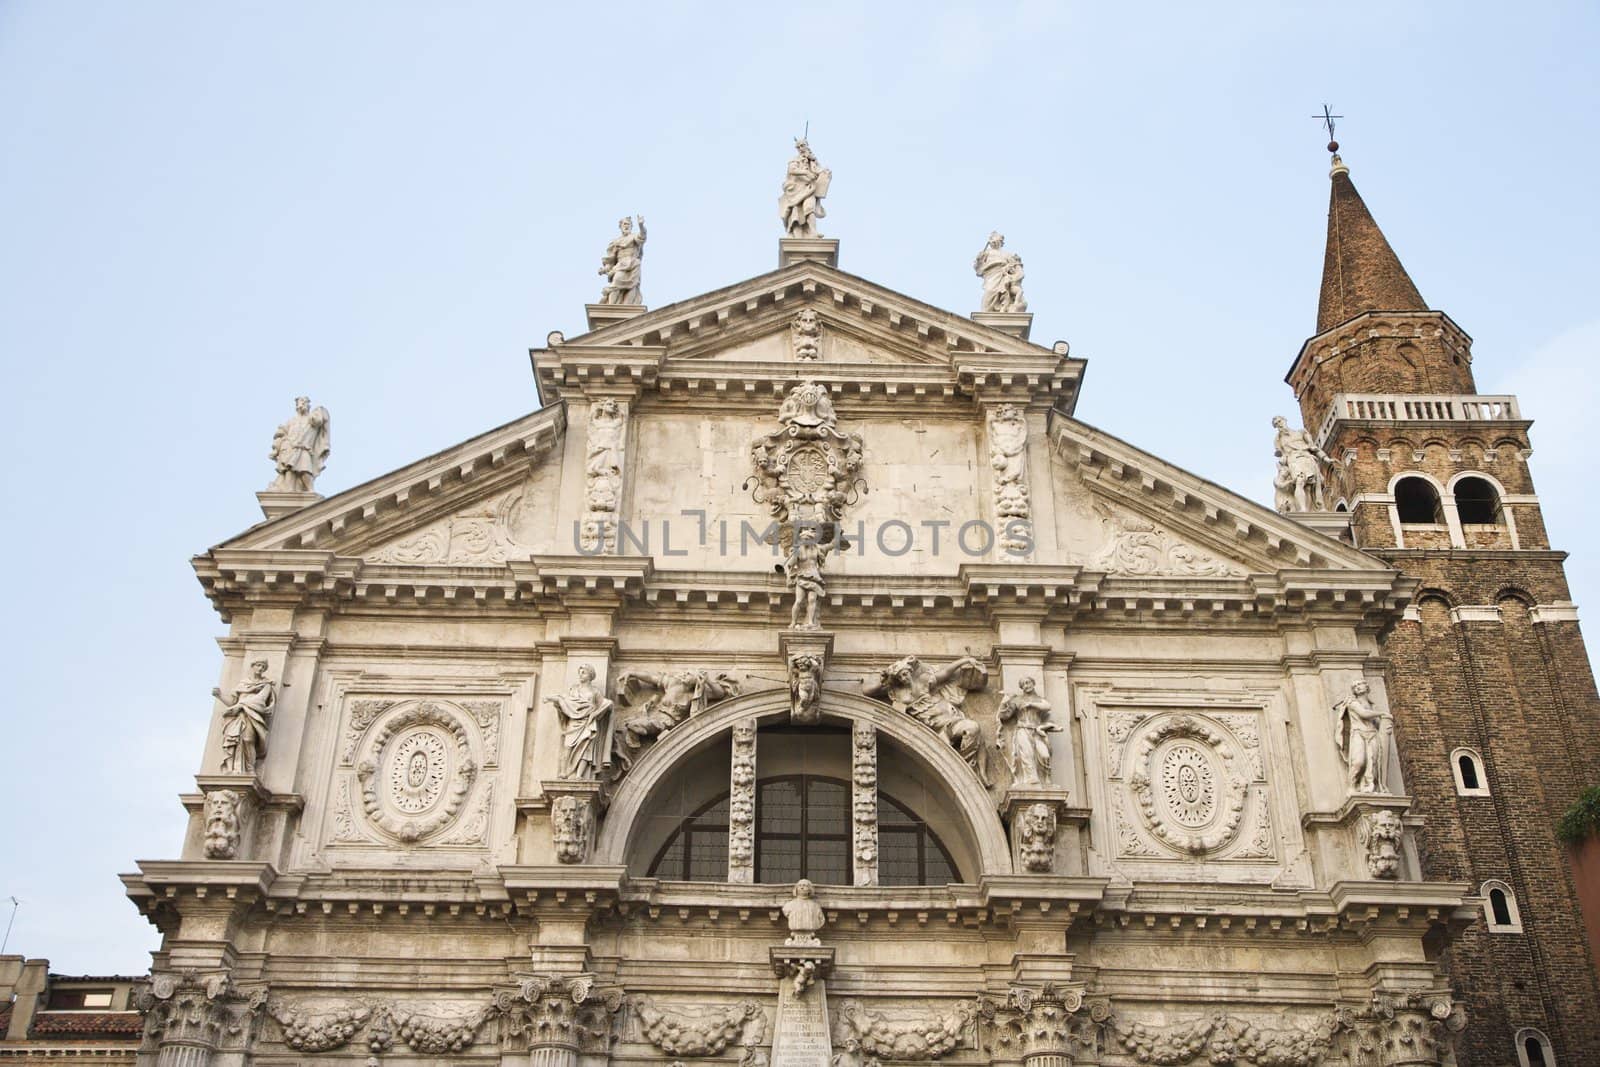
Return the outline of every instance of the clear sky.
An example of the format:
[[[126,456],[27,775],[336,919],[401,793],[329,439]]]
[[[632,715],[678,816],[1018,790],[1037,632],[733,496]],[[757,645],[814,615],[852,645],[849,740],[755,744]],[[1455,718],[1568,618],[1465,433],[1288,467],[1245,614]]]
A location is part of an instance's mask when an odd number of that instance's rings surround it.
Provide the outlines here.
[[[992,228],[1025,257],[1036,341],[1068,340],[1089,365],[1078,416],[1193,471],[1270,504],[1272,414],[1298,415],[1282,376],[1314,323],[1327,208],[1325,135],[1309,116],[1331,101],[1351,174],[1427,300],[1473,334],[1479,390],[1516,392],[1535,424],[1533,468],[1554,543],[1573,551],[1575,598],[1600,626],[1600,520],[1587,424],[1596,408],[1600,9],[1591,4],[1282,3],[730,5],[341,2],[0,2],[0,332],[6,387],[3,555],[11,569],[0,760],[0,895],[24,900],[8,951],[47,957],[62,972],[144,972],[157,936],[124,898],[116,876],[140,859],[176,857],[218,673],[221,626],[189,569],[190,556],[256,522],[270,436],[302,391],[333,412],[333,456],[318,489],[334,493],[525,413],[538,404],[526,352],[554,328],[577,334],[617,217],[641,212],[650,226],[643,295],[656,307],[774,267],[776,194],[792,140],[809,120],[813,147],[835,174],[825,227],[847,270],[953,311],[977,307],[971,260]]]

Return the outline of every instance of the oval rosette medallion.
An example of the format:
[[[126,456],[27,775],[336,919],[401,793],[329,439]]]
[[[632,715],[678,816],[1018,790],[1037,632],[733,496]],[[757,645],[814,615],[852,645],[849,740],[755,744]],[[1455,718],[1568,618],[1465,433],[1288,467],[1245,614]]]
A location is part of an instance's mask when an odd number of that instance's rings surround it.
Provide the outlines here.
[[[1243,817],[1247,782],[1238,772],[1236,746],[1221,729],[1194,715],[1171,715],[1146,722],[1132,753],[1129,787],[1150,833],[1166,844],[1194,855],[1217,851],[1234,840]]]
[[[382,722],[367,744],[368,755],[357,766],[365,815],[373,826],[407,843],[415,843],[447,827],[455,820],[476,776],[477,766],[471,757],[470,734],[464,721],[441,704],[424,703],[399,711]]]

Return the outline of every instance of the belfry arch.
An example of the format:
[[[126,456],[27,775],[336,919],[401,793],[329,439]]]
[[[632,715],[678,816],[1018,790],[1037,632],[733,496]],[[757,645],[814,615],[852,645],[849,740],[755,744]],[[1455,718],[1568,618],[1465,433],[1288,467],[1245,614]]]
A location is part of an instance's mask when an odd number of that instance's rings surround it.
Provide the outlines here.
[[[1008,875],[1014,870],[1006,834],[993,800],[960,755],[936,734],[892,708],[861,695],[823,689],[820,704],[824,725],[869,724],[891,747],[923,773],[930,794],[948,819],[945,843],[957,857],[964,881],[976,882],[985,875]],[[610,866],[637,866],[640,831],[653,799],[673,782],[678,771],[726,740],[738,724],[754,720],[760,728],[787,724],[791,705],[787,689],[773,689],[728,699],[670,731],[638,759],[614,795],[599,831],[591,863]]]

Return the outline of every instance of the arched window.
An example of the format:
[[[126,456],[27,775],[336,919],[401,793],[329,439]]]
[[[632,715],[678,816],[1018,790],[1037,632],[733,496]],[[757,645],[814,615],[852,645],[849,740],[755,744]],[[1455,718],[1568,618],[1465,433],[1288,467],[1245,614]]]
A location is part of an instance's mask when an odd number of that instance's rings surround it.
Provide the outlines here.
[[[755,847],[756,882],[783,885],[804,877],[820,884],[849,884],[852,834],[850,782],[820,775],[788,775],[761,779],[757,784]],[[959,881],[958,870],[942,842],[910,808],[881,791],[878,798],[879,848],[879,884],[887,886],[942,885]],[[724,792],[682,821],[650,864],[649,876],[696,881],[723,881],[727,879],[728,793]]]
[[[1521,932],[1522,928],[1514,894],[1506,883],[1496,880],[1483,882],[1481,890],[1484,900],[1485,915],[1490,932],[1501,933],[1514,933]]]
[[[1454,485],[1454,495],[1460,521],[1464,524],[1475,525],[1491,525],[1500,522],[1500,507],[1499,496],[1494,486],[1483,478],[1471,476],[1458,479]]]
[[[1399,479],[1394,488],[1394,496],[1399,519],[1402,524],[1442,524],[1444,520],[1438,492],[1432,483],[1425,478],[1410,476]]]
[[[1548,1039],[1542,1032],[1532,1028],[1522,1028],[1515,1035],[1515,1045],[1520,1067],[1556,1067],[1556,1062]]]
[[[1469,748],[1457,748],[1451,755],[1452,770],[1458,795],[1467,796],[1486,796],[1490,794],[1485,768],[1481,755],[1476,750]]]

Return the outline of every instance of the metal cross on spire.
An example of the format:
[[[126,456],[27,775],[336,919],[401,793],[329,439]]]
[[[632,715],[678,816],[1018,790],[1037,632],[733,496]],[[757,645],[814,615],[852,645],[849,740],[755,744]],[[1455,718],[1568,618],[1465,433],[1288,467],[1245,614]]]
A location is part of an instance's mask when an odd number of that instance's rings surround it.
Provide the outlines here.
[[[1329,152],[1336,152],[1338,147],[1335,138],[1335,121],[1345,116],[1332,114],[1329,105],[1324,103],[1321,114],[1311,116],[1324,124],[1328,132],[1329,138]]]

